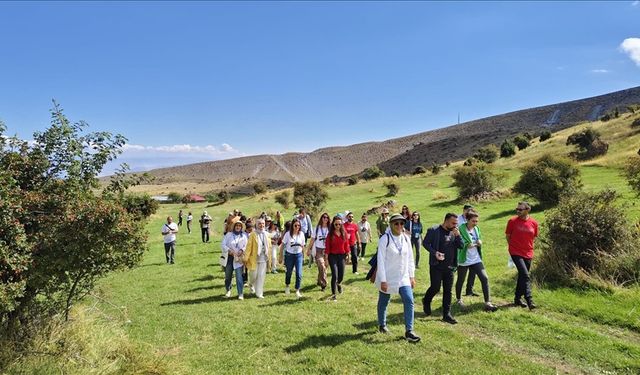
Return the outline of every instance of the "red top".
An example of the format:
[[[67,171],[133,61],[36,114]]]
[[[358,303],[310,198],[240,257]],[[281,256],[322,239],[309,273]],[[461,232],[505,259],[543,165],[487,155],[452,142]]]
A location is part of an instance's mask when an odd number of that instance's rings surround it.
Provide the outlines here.
[[[344,222],[343,226],[348,235],[349,239],[349,245],[355,245],[356,243],[356,235],[359,229],[357,223],[353,222]]]
[[[530,217],[526,220],[520,219],[519,217],[515,216],[508,221],[505,232],[509,237],[509,244],[508,249],[510,255],[520,256],[527,259],[532,259],[534,254],[533,249],[534,238],[538,236],[538,224],[536,220]]]
[[[344,238],[335,234],[328,237],[325,241],[325,254],[346,254],[350,252],[349,242]]]

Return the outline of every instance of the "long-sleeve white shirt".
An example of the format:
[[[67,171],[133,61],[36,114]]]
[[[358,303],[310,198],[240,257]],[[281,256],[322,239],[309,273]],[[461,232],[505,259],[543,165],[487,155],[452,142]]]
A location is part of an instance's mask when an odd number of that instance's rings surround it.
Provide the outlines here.
[[[233,265],[234,269],[242,267],[243,263],[237,261],[237,256],[241,252],[245,252],[247,245],[247,238],[244,232],[237,235],[232,232],[228,232],[224,237],[222,244],[222,250],[223,256],[228,257],[230,251],[235,253]]]
[[[415,266],[413,254],[409,237],[404,233],[399,236],[395,236],[390,232],[381,237],[378,244],[376,282],[377,287],[381,291],[380,286],[382,282],[386,282],[388,287],[385,293],[389,294],[394,293],[399,293],[399,288],[403,286],[411,286],[410,278],[415,277]]]

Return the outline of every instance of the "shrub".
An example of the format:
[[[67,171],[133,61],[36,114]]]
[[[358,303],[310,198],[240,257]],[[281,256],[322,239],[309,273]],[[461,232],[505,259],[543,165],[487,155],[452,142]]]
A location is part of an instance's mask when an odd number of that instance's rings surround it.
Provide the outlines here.
[[[570,154],[571,156],[581,160],[586,160],[597,156],[606,154],[608,150],[608,144],[601,140],[599,132],[595,131],[591,127],[584,130],[574,133],[567,138],[566,145],[575,145],[579,148],[577,151]]]
[[[350,185],[356,185],[358,181],[357,177],[350,177],[348,178],[347,179],[347,184]]]
[[[616,194],[612,189],[595,193],[579,193],[564,197],[556,208],[548,212],[545,220],[541,245],[543,250],[534,273],[535,277],[540,280],[564,284],[587,280],[604,280],[620,284],[639,281],[640,275],[640,245],[633,235],[634,228],[629,224],[623,208],[615,204]]]
[[[636,119],[631,123],[631,127],[640,127],[640,118]]]
[[[316,216],[323,209],[327,199],[328,199],[328,194],[323,186],[319,182],[313,181],[308,181],[306,182],[298,182],[294,183],[294,188],[293,201],[297,209],[305,208],[310,216]]]
[[[499,150],[496,145],[491,144],[491,145],[486,146],[479,149],[473,154],[473,158],[486,163],[490,164],[496,161],[499,155]]]
[[[518,148],[520,150],[526,149],[530,144],[530,142],[529,138],[528,138],[523,135],[517,135],[513,140],[513,142]]]
[[[265,193],[268,189],[267,185],[263,182],[258,182],[253,185],[253,189],[256,194],[261,194]]]
[[[500,157],[507,158],[515,155],[516,153],[516,149],[514,143],[509,140],[506,140],[501,144],[500,149]]]
[[[392,196],[396,196],[398,193],[400,189],[399,185],[397,183],[393,182],[386,182],[382,185],[385,187],[386,187],[388,192],[386,196],[390,197]]]
[[[482,193],[494,191],[494,190],[502,178],[502,176],[494,173],[490,166],[483,162],[477,162],[470,166],[464,166],[456,168],[452,176],[454,181],[453,186],[458,188],[460,198],[469,198]]]
[[[637,196],[640,197],[640,156],[634,156],[629,158],[626,166],[624,172],[625,176],[630,187],[635,191]],[[640,149],[639,152],[640,155]]]
[[[230,193],[226,190],[222,190],[216,195],[218,196],[218,200],[224,203],[225,203],[230,200]]]
[[[182,202],[183,197],[184,196],[179,193],[175,192],[170,192],[168,195],[167,203],[178,203]]]
[[[280,193],[276,194],[274,198],[276,203],[282,205],[284,209],[288,209],[290,205],[290,192],[286,190]]]
[[[156,212],[159,207],[159,202],[151,198],[150,194],[127,194],[123,196],[122,205],[128,213],[132,214],[139,220],[147,218]]]
[[[389,175],[393,177],[400,177],[400,173],[396,170],[392,170]]]
[[[370,180],[385,176],[385,173],[378,166],[374,166],[368,168],[363,171],[363,175],[362,175],[365,180]]]
[[[440,173],[442,171],[443,167],[435,163],[433,163],[431,169],[432,174],[436,175]]]
[[[580,172],[569,160],[562,158],[549,155],[544,155],[533,163],[522,168],[522,174],[514,189],[517,193],[528,195],[545,204],[557,204],[562,195],[572,193],[580,189],[581,185],[580,178]]]
[[[540,135],[540,139],[539,137],[540,142],[546,141],[547,140],[551,138],[552,134],[550,131],[544,130]]]
[[[450,161],[446,161],[445,166],[445,167],[449,167],[451,164],[451,162]]]
[[[414,168],[413,175],[423,174],[427,172],[425,168],[424,167],[419,165]]]
[[[529,140],[529,141],[534,139],[536,137],[528,132],[525,132],[521,135],[524,137]]]
[[[472,157],[469,158],[464,161],[463,165],[466,166],[470,166],[477,162],[478,162],[478,160]]]

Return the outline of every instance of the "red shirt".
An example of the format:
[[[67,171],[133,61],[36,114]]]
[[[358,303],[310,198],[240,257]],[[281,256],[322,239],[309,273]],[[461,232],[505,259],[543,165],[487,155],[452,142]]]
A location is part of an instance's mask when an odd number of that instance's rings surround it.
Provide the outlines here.
[[[509,236],[509,254],[512,255],[520,256],[527,259],[532,259],[534,254],[533,249],[534,238],[538,236],[538,224],[536,220],[530,217],[526,220],[523,220],[516,216],[511,218],[508,222],[505,233]]]
[[[350,252],[349,241],[343,237],[333,234],[326,239],[325,244],[325,254],[345,254]]]
[[[357,240],[356,236],[359,229],[357,223],[353,222],[344,222],[343,226],[348,235],[349,239],[349,245],[355,245]]]

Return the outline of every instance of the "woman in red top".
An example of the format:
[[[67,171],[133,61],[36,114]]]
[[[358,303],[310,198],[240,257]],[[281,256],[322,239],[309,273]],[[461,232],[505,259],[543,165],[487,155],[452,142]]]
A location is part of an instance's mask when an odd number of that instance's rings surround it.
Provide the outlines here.
[[[336,289],[338,293],[342,293],[342,288],[341,283],[344,277],[345,261],[346,254],[350,252],[349,240],[346,232],[343,226],[342,218],[336,215],[332,220],[325,244],[325,254],[327,254],[328,260],[331,270],[332,277],[331,275],[332,300],[336,301]]]
[[[531,296],[531,282],[529,273],[534,252],[533,251],[534,240],[538,235],[538,222],[529,216],[531,205],[527,202],[519,202],[516,209],[517,215],[508,221],[505,233],[508,244],[508,251],[518,271],[518,278],[515,292],[514,305],[532,309],[536,308]],[[526,304],[520,299],[525,296]]]

